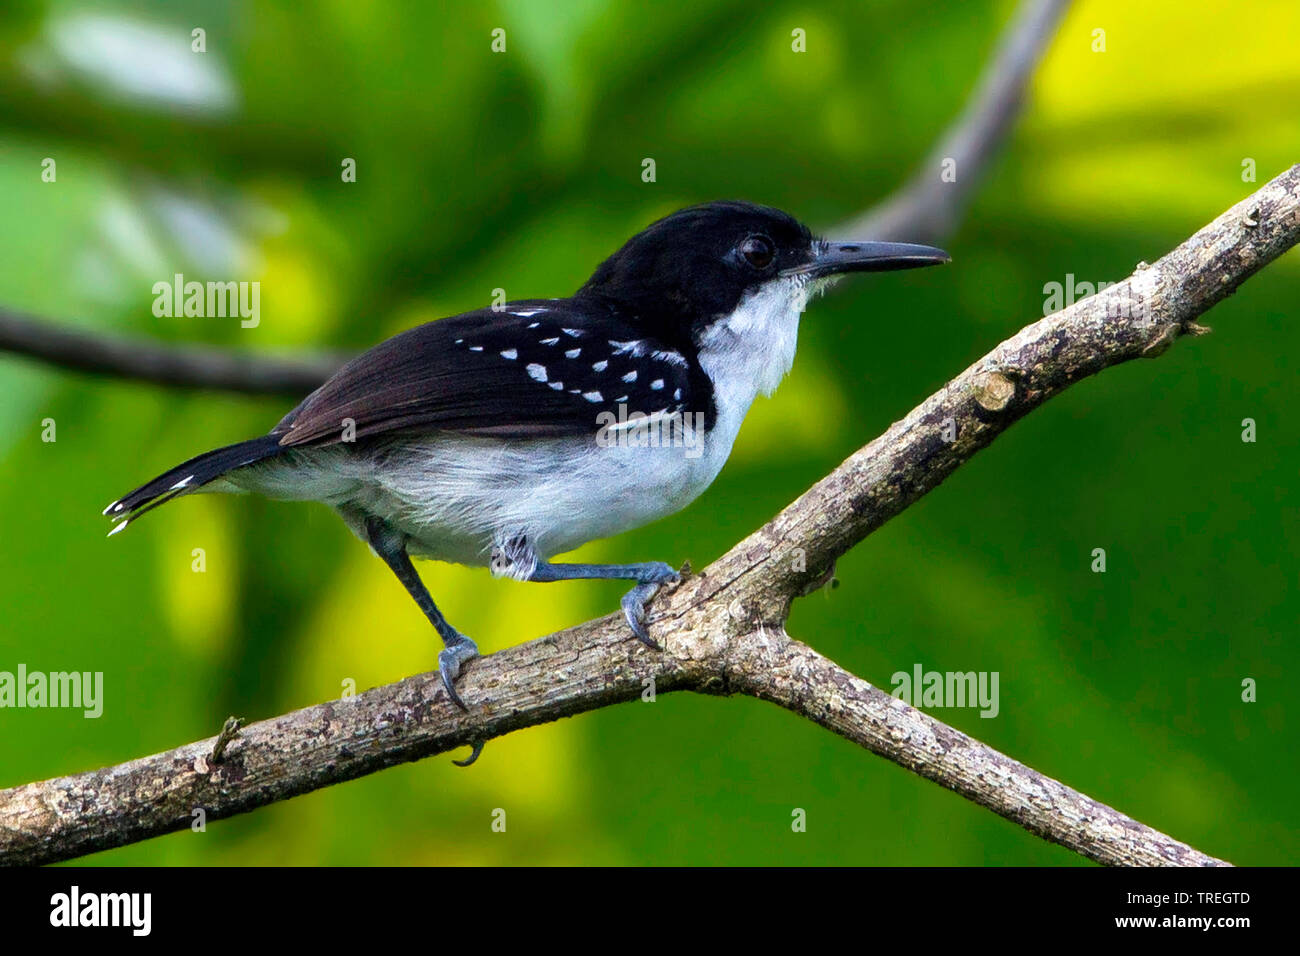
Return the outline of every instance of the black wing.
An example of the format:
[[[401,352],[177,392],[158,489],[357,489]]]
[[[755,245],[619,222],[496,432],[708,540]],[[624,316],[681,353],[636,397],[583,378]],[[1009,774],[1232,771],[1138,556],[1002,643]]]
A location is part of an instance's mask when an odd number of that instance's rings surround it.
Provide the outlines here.
[[[349,424],[356,437],[414,428],[517,437],[591,434],[609,422],[600,413],[639,412],[643,414],[701,412],[712,420],[712,391],[697,365],[672,348],[641,336],[630,326],[611,321],[610,314],[567,300],[535,300],[507,304],[501,311],[485,309],[431,322],[398,334],[350,361],[271,430],[283,446],[340,442]]]

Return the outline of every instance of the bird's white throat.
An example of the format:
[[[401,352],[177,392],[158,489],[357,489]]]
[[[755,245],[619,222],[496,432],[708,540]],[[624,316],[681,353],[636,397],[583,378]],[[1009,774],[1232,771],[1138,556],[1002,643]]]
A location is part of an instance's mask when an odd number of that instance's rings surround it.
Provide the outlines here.
[[[799,322],[809,297],[823,285],[794,276],[769,282],[745,297],[731,314],[716,321],[701,334],[698,343],[700,364],[713,383],[720,420],[734,415],[736,428],[757,394],[770,395],[792,367],[797,346]]]

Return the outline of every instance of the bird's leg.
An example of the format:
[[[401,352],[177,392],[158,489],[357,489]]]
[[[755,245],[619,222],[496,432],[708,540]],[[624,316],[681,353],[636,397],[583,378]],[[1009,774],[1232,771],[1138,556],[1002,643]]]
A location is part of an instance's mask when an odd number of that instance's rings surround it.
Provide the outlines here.
[[[621,603],[626,619],[637,638],[650,647],[659,648],[647,631],[645,604],[657,591],[661,585],[680,581],[680,574],[665,562],[649,562],[620,565],[582,564],[553,564],[539,560],[527,580],[545,582],[579,579],[617,579],[632,580],[638,583],[622,598]]]
[[[463,665],[479,655],[475,643],[449,624],[438,609],[416,571],[407,552],[405,536],[379,517],[372,516],[366,519],[365,528],[370,544],[403,584],[437,631],[445,646],[438,658],[441,679],[450,699],[462,709],[467,709],[454,687]]]

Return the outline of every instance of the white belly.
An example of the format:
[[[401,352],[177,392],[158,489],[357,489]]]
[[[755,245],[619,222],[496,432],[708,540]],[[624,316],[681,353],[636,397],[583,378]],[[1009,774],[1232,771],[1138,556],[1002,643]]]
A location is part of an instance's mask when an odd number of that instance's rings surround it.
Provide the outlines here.
[[[571,550],[588,541],[619,534],[680,510],[701,494],[715,478],[730,452],[734,431],[722,435],[717,428],[693,447],[631,447],[625,444],[599,446],[594,438],[521,441],[440,434],[391,441],[370,449],[339,445],[296,452],[230,474],[229,483],[273,498],[322,501],[337,508],[354,531],[365,539],[362,513],[382,516],[409,537],[408,550],[412,555],[472,565],[487,565],[494,545],[524,534],[542,559]]]

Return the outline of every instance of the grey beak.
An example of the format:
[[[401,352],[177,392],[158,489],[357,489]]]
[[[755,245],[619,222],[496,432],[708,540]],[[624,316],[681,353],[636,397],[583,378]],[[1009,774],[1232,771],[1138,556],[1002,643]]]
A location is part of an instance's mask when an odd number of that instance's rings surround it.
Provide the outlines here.
[[[852,272],[900,270],[942,264],[952,261],[950,255],[938,248],[917,244],[874,241],[847,242],[831,241],[819,241],[814,243],[812,259],[808,262],[784,271],[782,275],[806,275],[816,278]]]

